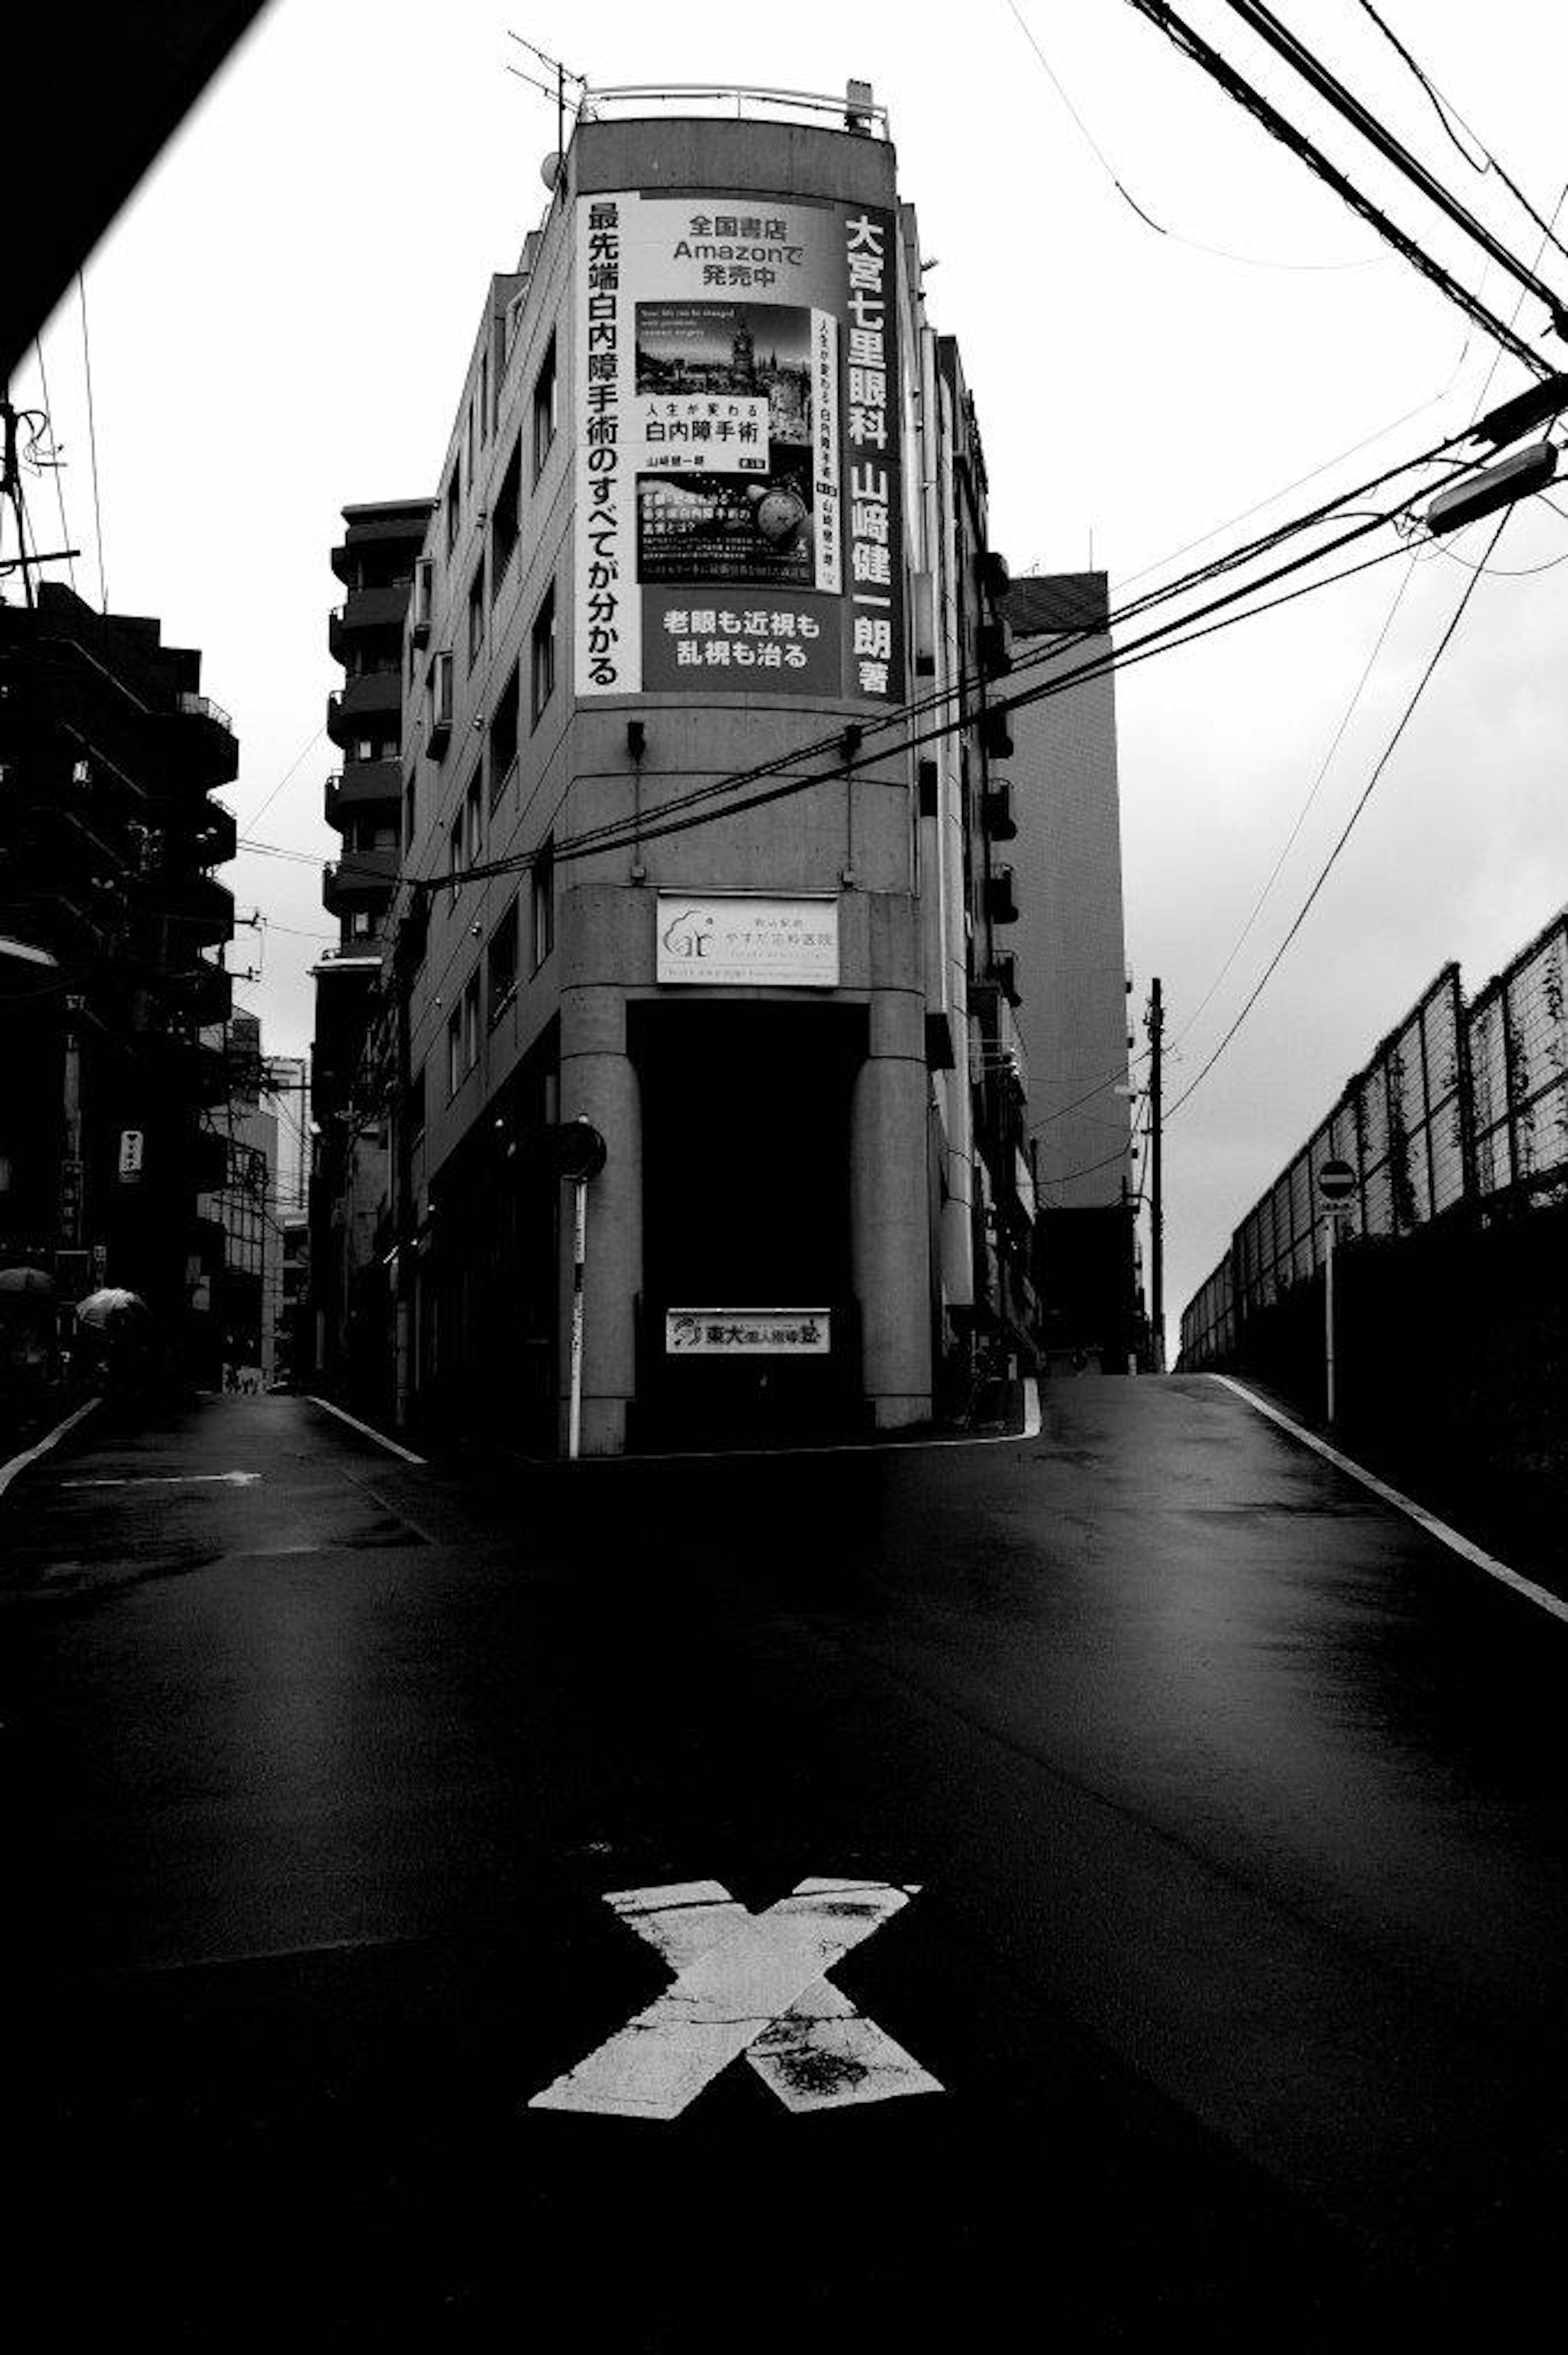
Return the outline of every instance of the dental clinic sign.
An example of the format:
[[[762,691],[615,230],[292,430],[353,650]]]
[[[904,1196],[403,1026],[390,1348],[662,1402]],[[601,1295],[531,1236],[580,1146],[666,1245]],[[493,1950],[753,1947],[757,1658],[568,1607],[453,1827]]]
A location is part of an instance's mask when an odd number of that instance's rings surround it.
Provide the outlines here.
[[[838,903],[832,897],[778,899],[751,894],[692,895],[661,892],[657,896],[656,982],[662,984],[834,988],[840,978]]]

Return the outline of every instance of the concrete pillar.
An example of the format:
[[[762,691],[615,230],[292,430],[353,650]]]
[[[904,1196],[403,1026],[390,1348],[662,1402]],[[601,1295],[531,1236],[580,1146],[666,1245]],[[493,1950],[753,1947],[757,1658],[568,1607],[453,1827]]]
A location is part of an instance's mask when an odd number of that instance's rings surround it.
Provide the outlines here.
[[[641,1103],[638,1075],[625,1050],[624,998],[614,987],[590,986],[563,992],[558,1117],[564,1122],[586,1117],[606,1138],[607,1164],[588,1188],[581,1453],[613,1455],[625,1448],[627,1408],[636,1390],[636,1302],[642,1286],[642,1182]],[[562,1187],[559,1445],[566,1450],[571,1306],[571,1188]]]
[[[930,1239],[926,1133],[928,1084],[923,1053],[909,1052],[910,1041],[888,1035],[919,1026],[919,1001],[911,999],[906,1019],[884,998],[874,1003],[870,1054],[856,1074],[851,1109],[853,1281],[862,1307],[863,1384],[878,1428],[892,1428],[929,1418],[932,1409],[929,1284]],[[877,1019],[886,1007],[892,1018]]]

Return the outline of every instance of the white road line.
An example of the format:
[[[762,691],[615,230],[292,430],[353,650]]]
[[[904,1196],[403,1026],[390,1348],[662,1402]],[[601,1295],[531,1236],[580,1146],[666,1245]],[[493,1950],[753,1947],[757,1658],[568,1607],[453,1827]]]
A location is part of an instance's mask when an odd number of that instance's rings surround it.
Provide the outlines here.
[[[1375,1476],[1231,1377],[1214,1373],[1210,1377],[1319,1455],[1416,1523],[1453,1552],[1562,1621],[1568,1623],[1568,1603],[1510,1568],[1404,1494]]]
[[[77,1488],[127,1485],[179,1485],[217,1484],[240,1487],[257,1484],[262,1476],[256,1472],[232,1471],[228,1473],[163,1476],[135,1474],[66,1480],[58,1484],[63,1487]]]
[[[808,1879],[767,1912],[754,1917],[717,1882],[698,1882],[611,1893],[604,1900],[673,1967],[675,1979],[657,2000],[530,2102],[529,2107],[668,2120],[678,2115],[741,2053],[787,2107],[796,2113],[939,2091],[943,2087],[828,1981],[826,1973],[907,1902],[915,1889],[881,1882]]]
[[[101,1401],[95,1397],[86,1401],[30,1448],[11,1459],[0,1468],[0,1496],[4,1494],[11,1483],[28,1466],[51,1450],[59,1440]]]
[[[315,1394],[305,1394],[309,1402],[322,1408],[392,1454],[411,1464],[424,1465],[427,1459],[405,1448],[381,1433],[350,1414],[332,1401]]]

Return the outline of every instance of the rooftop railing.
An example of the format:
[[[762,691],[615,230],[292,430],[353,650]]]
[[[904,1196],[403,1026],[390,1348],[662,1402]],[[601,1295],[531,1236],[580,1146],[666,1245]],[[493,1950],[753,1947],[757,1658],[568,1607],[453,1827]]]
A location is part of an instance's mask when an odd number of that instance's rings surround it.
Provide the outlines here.
[[[891,136],[887,109],[874,102],[870,85],[852,84],[845,93],[834,95],[748,86],[693,83],[588,88],[583,96],[579,119],[590,123],[609,113],[639,113],[654,107],[687,113],[702,109],[745,120],[748,116],[818,123],[824,116],[836,118],[836,127],[861,135],[886,140]]]

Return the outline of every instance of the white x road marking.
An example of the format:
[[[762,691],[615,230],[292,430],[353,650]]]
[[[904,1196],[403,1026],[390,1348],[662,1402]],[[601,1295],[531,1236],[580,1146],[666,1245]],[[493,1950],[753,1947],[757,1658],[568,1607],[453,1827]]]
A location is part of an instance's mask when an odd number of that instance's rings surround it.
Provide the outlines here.
[[[809,1879],[768,1911],[754,1917],[718,1882],[703,1881],[608,1894],[605,1902],[671,1964],[677,1977],[661,1997],[572,2070],[534,2097],[527,2106],[673,2119],[740,2053],[792,2113],[941,2091],[941,2084],[826,1979],[826,1972],[907,1902],[918,1885]]]

